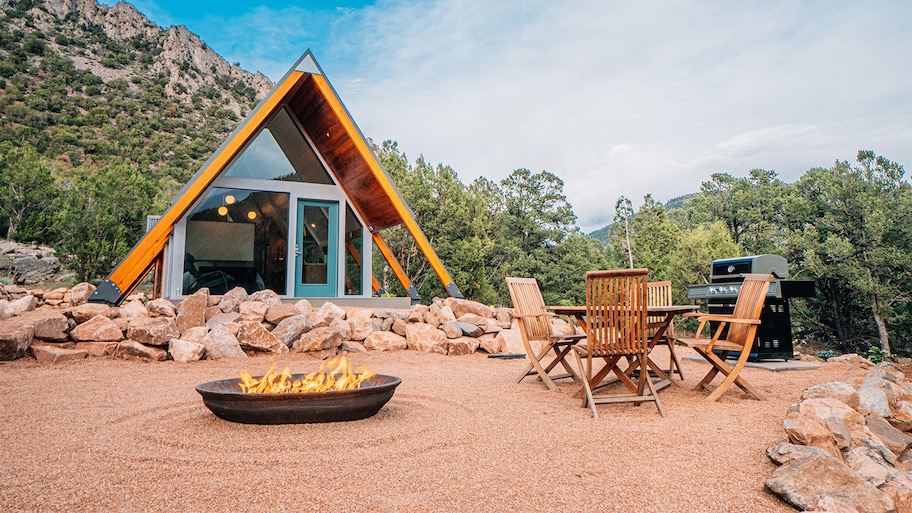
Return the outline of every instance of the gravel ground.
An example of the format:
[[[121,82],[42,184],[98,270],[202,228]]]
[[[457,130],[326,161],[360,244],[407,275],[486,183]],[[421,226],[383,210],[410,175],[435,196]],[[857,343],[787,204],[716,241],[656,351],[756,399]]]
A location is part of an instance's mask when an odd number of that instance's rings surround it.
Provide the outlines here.
[[[685,382],[659,392],[667,417],[661,418],[653,405],[600,405],[596,421],[573,395],[579,388],[565,379],[560,391],[550,391],[532,378],[513,384],[524,360],[489,359],[482,354],[458,357],[403,351],[351,355],[355,368],[363,363],[376,372],[403,378],[391,401],[374,417],[354,422],[270,426],[235,424],[214,417],[193,387],[203,382],[236,377],[242,368],[261,375],[274,362],[298,372],[317,371],[321,362],[305,354],[177,364],[99,358],[45,366],[28,359],[0,363],[0,420],[0,511],[208,511],[304,512],[319,511],[437,512],[561,512],[794,512],[792,508],[763,488],[774,467],[764,450],[786,438],[780,422],[806,386],[862,374],[862,369],[832,362],[816,370],[780,372],[748,368],[742,374],[771,397],[766,403],[750,399],[735,387],[714,404],[689,388],[709,369],[706,363],[684,359]]]

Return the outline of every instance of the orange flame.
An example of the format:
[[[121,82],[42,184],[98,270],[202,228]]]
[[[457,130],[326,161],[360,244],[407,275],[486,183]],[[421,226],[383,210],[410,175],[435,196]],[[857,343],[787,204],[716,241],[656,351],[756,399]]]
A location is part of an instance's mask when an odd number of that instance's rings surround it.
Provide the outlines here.
[[[308,374],[297,380],[292,380],[292,374],[289,367],[285,367],[281,373],[277,372],[273,364],[261,378],[254,378],[246,369],[240,372],[240,387],[244,393],[295,393],[322,392],[332,390],[347,390],[360,388],[361,383],[373,377],[377,373],[368,370],[363,364],[357,373],[352,371],[352,366],[344,355],[342,357],[322,363],[319,371]]]

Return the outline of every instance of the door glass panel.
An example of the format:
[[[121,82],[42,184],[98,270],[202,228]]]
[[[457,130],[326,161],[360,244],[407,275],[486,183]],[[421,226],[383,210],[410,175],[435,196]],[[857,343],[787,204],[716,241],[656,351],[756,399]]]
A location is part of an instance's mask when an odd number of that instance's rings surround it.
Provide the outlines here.
[[[304,206],[303,211],[303,234],[301,251],[304,268],[301,284],[328,284],[327,268],[328,260],[329,211],[328,207]]]
[[[362,226],[350,206],[346,205],[345,230],[345,295],[359,295],[363,294],[362,275],[363,236]]]

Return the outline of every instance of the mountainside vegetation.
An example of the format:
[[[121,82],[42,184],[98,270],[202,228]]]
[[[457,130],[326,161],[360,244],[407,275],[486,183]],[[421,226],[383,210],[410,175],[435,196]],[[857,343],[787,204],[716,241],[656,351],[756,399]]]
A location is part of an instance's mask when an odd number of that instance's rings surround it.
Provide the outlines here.
[[[707,281],[711,260],[772,252],[788,259],[791,278],[815,280],[817,297],[791,302],[796,339],[815,348],[863,352],[873,348],[889,353],[912,354],[912,188],[902,166],[870,151],[859,151],[856,163],[836,162],[832,167],[809,169],[796,183],[783,183],[774,172],[755,168],[743,177],[717,172],[701,185],[699,193],[676,198],[663,205],[647,194],[639,206],[624,196],[617,198],[615,222],[587,236],[576,227],[576,216],[563,191],[564,181],[554,172],[517,169],[499,183],[482,177],[464,185],[453,168],[418,158],[412,163],[393,140],[375,147],[379,157],[464,296],[489,304],[510,305],[504,276],[537,277],[548,304],[583,304],[586,270],[646,266],[652,280],[672,280],[676,302],[687,302],[687,285]],[[184,27],[159,28],[123,1],[109,8],[90,0],[0,1],[0,238],[48,244],[80,280],[96,281],[104,277],[144,234],[146,215],[161,214],[178,191],[273,85],[267,78],[226,62]],[[383,234],[423,299],[447,293],[402,226],[388,229]],[[396,294],[404,294],[391,271],[377,258],[374,273],[384,288]]]

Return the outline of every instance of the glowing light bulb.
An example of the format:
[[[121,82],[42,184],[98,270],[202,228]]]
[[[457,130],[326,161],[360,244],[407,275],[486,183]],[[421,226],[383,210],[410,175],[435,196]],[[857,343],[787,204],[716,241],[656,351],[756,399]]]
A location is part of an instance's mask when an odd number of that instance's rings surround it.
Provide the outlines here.
[[[218,214],[222,216],[226,216],[228,214],[228,210],[227,206],[221,205],[217,210]]]
[[[247,214],[248,219],[252,220],[256,219],[257,215],[258,214],[254,211],[249,211]]]
[[[230,195],[226,195],[225,199],[225,203],[229,205],[234,204],[236,200],[236,198],[232,195],[228,194]]]

